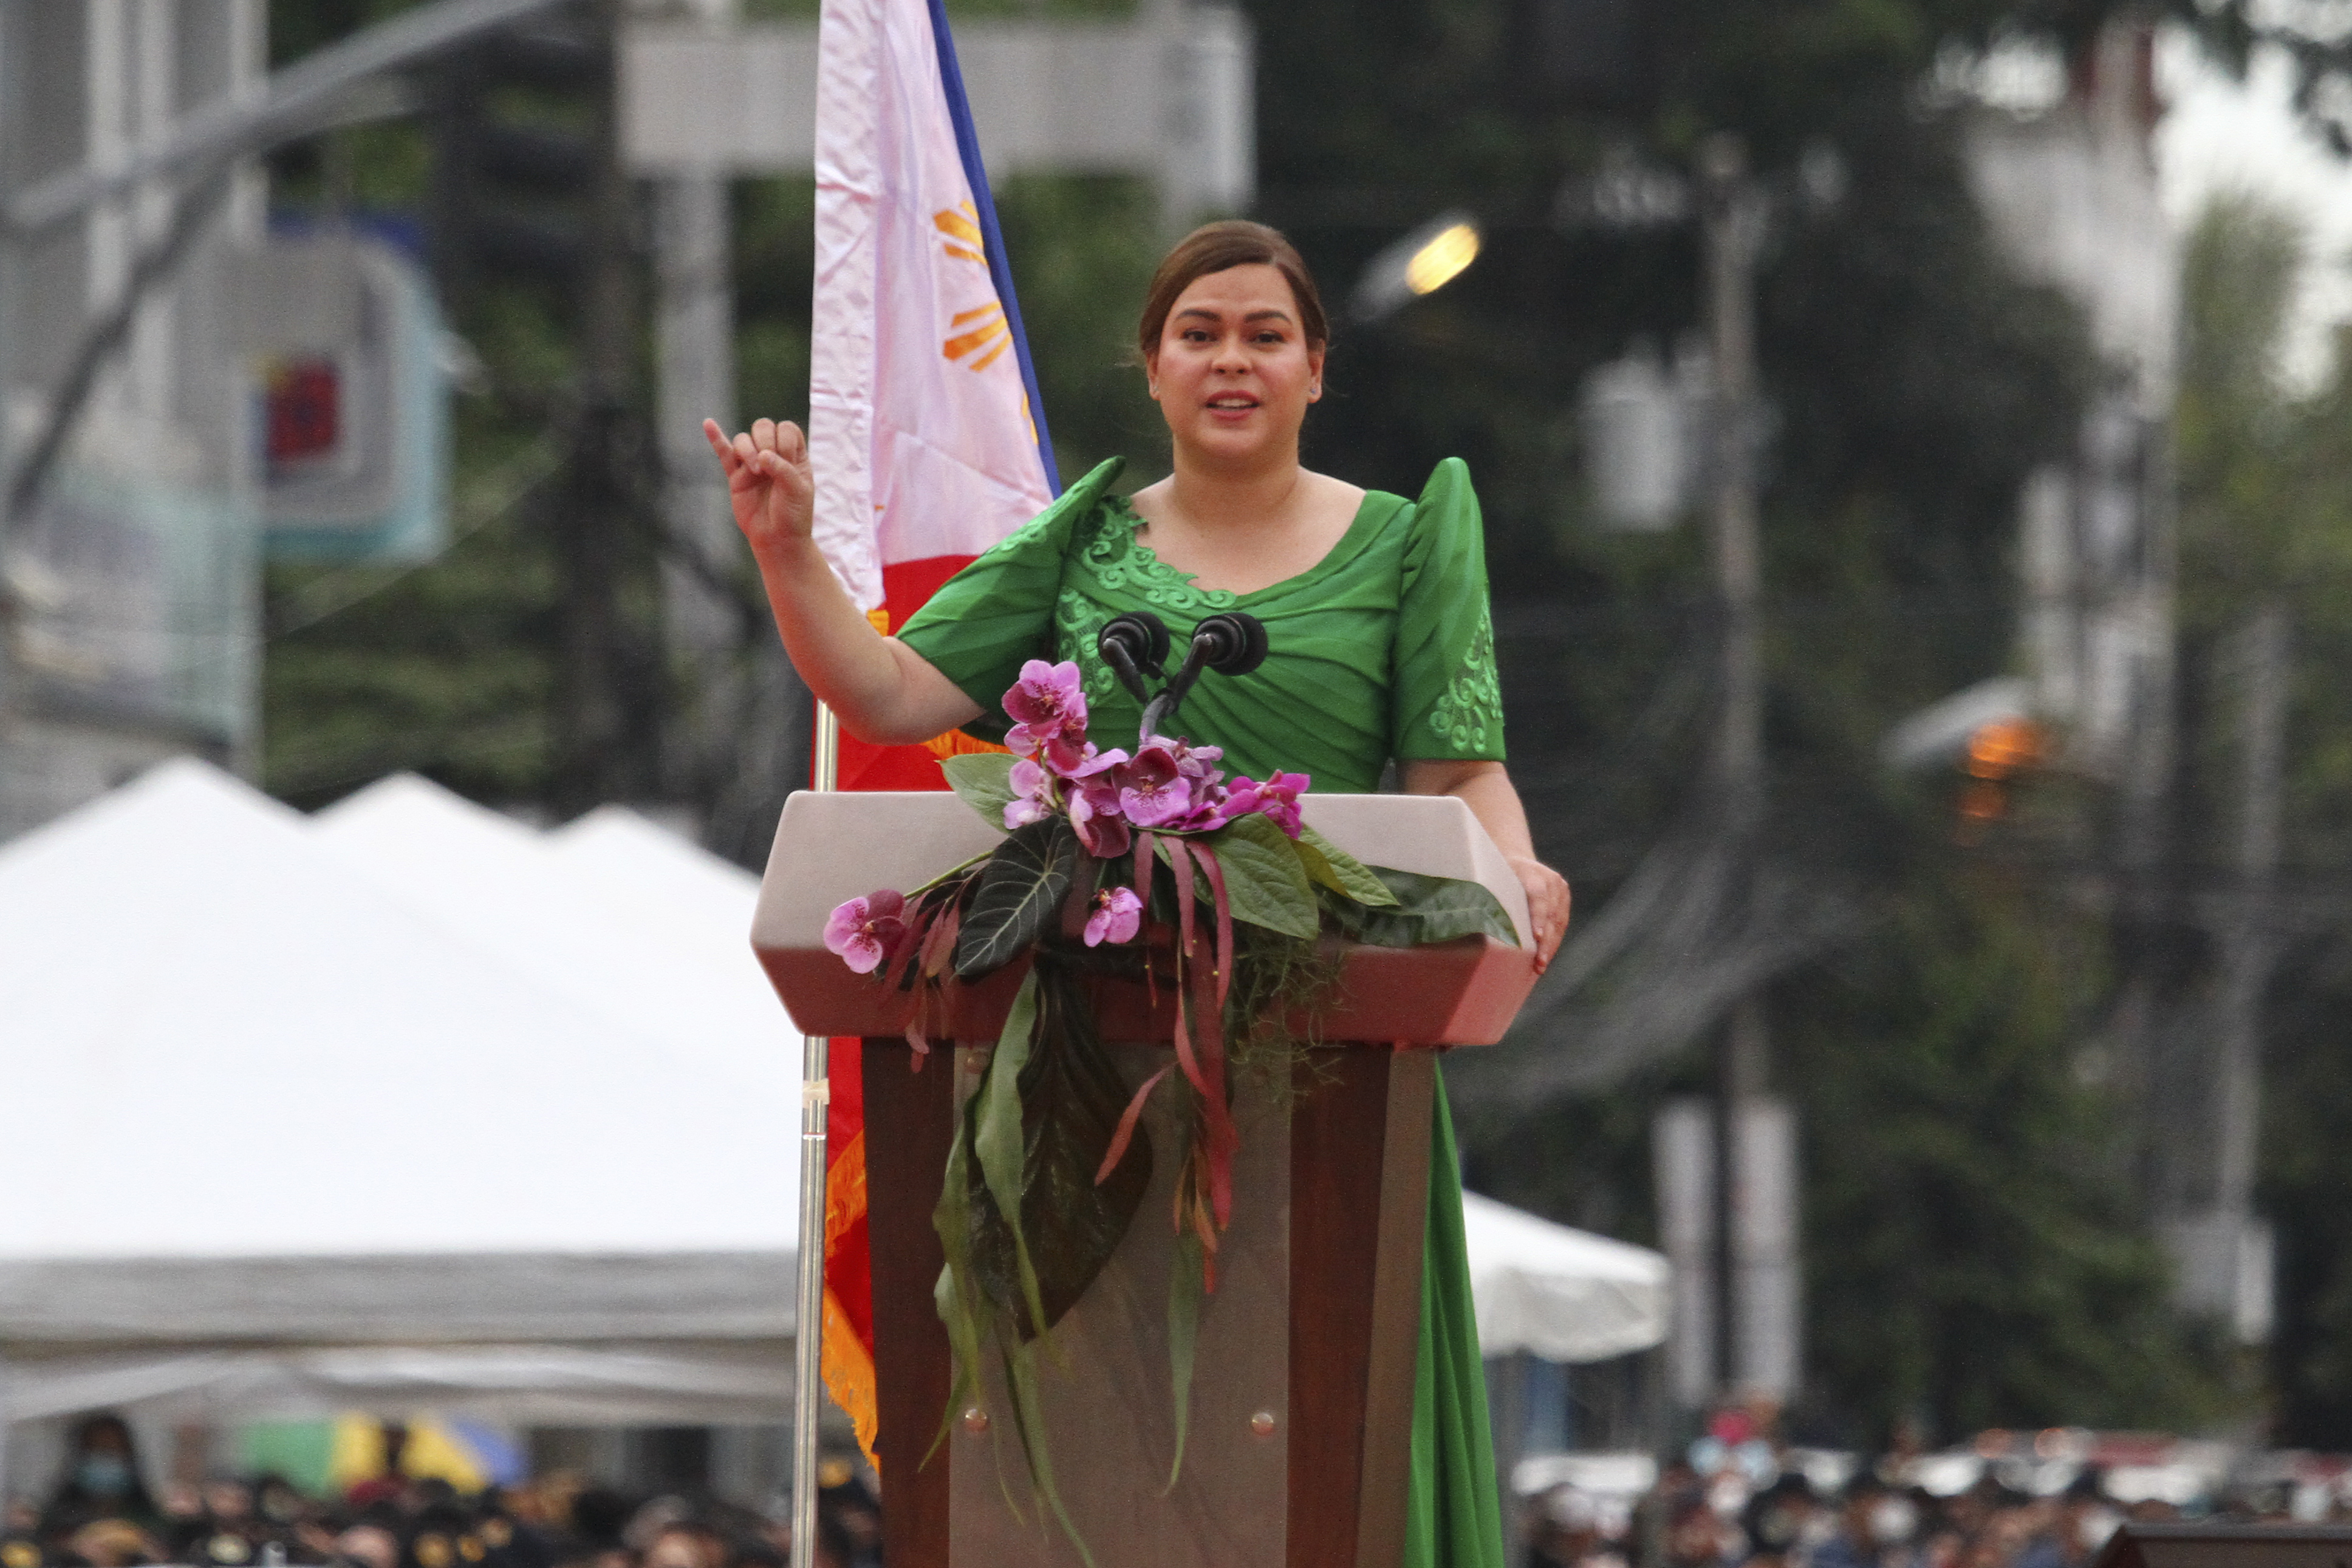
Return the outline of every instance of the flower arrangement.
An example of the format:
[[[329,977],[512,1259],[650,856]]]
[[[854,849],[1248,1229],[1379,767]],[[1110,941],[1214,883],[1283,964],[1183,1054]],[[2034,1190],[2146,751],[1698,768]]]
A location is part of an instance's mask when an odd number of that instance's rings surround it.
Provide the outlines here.
[[[1401,947],[1480,933],[1516,943],[1510,920],[1483,886],[1362,865],[1306,825],[1299,804],[1311,781],[1298,772],[1227,779],[1218,747],[1141,735],[1132,754],[1092,742],[1077,665],[1031,660],[1004,697],[1010,755],[959,755],[942,762],[954,790],[1006,833],[994,850],[908,894],[885,889],[842,904],[827,921],[825,945],[851,967],[917,994],[908,1036],[919,1068],[944,988],[1030,959],[999,1038],[961,1113],[935,1220],[948,1262],[936,1294],[958,1365],[950,1410],[977,1396],[983,1354],[992,1347],[1003,1367],[1037,1492],[1065,1523],[1037,1409],[1033,1356],[1117,1250],[1150,1183],[1154,1155],[1142,1113],[1165,1083],[1183,1098],[1172,1222],[1178,1241],[1170,1313],[1177,1467],[1181,1467],[1194,1334],[1202,1299],[1215,1289],[1219,1241],[1231,1221],[1237,1134],[1232,1107],[1234,1051],[1293,1010],[1326,936]],[[1174,1001],[1173,1058],[1130,1092],[1098,1037],[1085,977],[1105,973],[1136,978]]]

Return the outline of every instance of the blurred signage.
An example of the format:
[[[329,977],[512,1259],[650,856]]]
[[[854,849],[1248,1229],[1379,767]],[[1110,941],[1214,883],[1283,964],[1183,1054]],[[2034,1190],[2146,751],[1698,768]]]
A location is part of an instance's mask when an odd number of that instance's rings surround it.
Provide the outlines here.
[[[442,329],[430,283],[410,257],[378,240],[355,234],[331,233],[269,241],[241,274],[239,341],[251,367],[259,440],[266,550],[274,558],[389,562],[431,559],[446,543],[447,395],[440,366]]]
[[[1583,385],[1580,406],[1586,473],[1593,517],[1607,530],[1659,533],[1672,528],[1695,507],[1703,486],[1711,402],[1712,366],[1705,353],[1685,348],[1669,368],[1651,345],[1639,345],[1618,360],[1593,369]]]
[[[1727,1393],[1763,1393],[1786,1400],[1801,1385],[1798,1203],[1799,1177],[1795,1118],[1786,1101],[1755,1095],[1738,1100],[1730,1147],[1732,1169],[1727,1193],[1717,1188],[1717,1133],[1714,1101],[1694,1098],[1671,1099],[1659,1110],[1652,1131],[1661,1242],[1672,1266],[1673,1313],[1667,1361],[1672,1394],[1684,1406],[1701,1408]],[[1727,1195],[1730,1201],[1732,1367],[1719,1366],[1718,1203]]]
[[[1239,8],[1215,4],[1143,8],[1131,23],[1064,22],[1025,18],[960,19],[955,33],[961,74],[992,177],[1035,169],[1123,172],[1156,179],[1170,221],[1249,208],[1255,187],[1255,47],[1250,24]],[[624,32],[619,63],[621,130],[626,162],[637,173],[808,172],[814,167],[817,31],[814,22],[715,26],[691,22],[644,21]]]
[[[0,586],[16,612],[4,619],[7,657],[28,708],[52,716],[162,733],[205,745],[230,745],[250,724],[247,705],[254,677],[254,516],[248,501],[230,491],[203,486],[147,428],[101,422],[93,452],[161,451],[163,460],[145,467],[79,458],[61,465],[34,513],[21,523],[0,568]]]
[[[291,356],[268,362],[265,373],[265,449],[268,480],[273,484],[291,479],[320,461],[333,459],[342,448],[341,412],[342,366],[332,358]]]

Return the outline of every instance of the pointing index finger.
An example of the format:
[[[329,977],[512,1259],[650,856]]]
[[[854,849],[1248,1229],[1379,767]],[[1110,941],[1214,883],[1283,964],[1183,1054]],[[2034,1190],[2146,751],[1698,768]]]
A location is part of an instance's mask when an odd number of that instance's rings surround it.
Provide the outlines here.
[[[730,476],[740,464],[740,457],[715,420],[706,418],[701,427],[707,440]]]

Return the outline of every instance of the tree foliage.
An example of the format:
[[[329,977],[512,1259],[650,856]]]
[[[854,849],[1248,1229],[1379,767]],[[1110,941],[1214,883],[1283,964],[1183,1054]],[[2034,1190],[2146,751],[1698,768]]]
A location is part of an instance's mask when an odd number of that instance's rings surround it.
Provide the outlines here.
[[[2352,705],[2336,673],[2352,652],[2352,507],[2342,481],[2352,463],[2352,390],[2341,361],[2317,390],[2298,389],[2282,374],[2281,350],[2294,297],[2311,260],[2308,238],[2289,216],[2258,199],[2242,193],[2217,198],[2193,227],[2184,255],[2183,380],[2178,411],[2183,622],[2198,658],[2189,730],[2192,852],[2207,878],[2225,878],[2243,803],[2228,636],[2262,605],[2283,607],[2292,624],[2293,677],[2287,719],[2283,965],[2270,989],[2263,1022],[2266,1053],[2259,1208],[2277,1228],[2279,1324],[2269,1354],[2276,1431],[2284,1442],[2336,1448],[2352,1442],[2352,1366],[2343,1353],[2352,1328],[2352,1218],[2343,1200],[2352,1171],[2334,1111],[2348,1087],[2346,1029],[2352,1020],[2352,954],[2337,908],[2352,857]]]

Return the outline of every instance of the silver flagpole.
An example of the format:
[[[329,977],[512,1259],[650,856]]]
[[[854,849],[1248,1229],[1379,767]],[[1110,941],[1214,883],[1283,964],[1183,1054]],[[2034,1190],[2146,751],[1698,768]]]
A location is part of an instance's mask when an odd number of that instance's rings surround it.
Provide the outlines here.
[[[829,1040],[823,1034],[803,1036],[797,1308],[794,1333],[795,1363],[791,1568],[816,1568],[818,1428],[824,1403],[821,1361],[828,1164]],[[828,793],[837,787],[838,722],[829,705],[817,702],[813,789]]]

